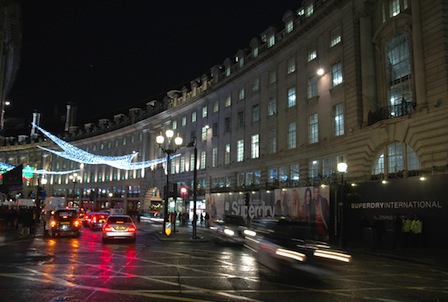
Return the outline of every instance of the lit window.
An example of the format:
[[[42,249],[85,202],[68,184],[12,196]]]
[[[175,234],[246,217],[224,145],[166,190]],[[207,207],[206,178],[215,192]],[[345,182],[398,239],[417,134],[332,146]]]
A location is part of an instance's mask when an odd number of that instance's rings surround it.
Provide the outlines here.
[[[337,27],[333,29],[330,33],[330,47],[332,47],[340,43],[341,41],[341,28],[342,27],[338,26]]]
[[[296,105],[296,91],[295,87],[293,87],[288,89],[288,108],[290,108]]]
[[[295,58],[293,57],[294,58],[290,58],[287,63],[287,73],[290,74],[295,72],[295,66],[296,68],[295,62]]]
[[[287,144],[288,149],[292,149],[296,148],[296,123],[294,122],[288,123]]]
[[[300,175],[299,164],[292,164],[290,167],[290,180],[294,183],[298,182],[300,179]]]
[[[335,136],[339,136],[344,135],[344,118],[343,103],[338,103],[340,104],[336,104],[333,108],[333,122],[334,134]]]
[[[218,148],[216,147],[215,146],[212,150],[212,167],[216,167],[217,166],[218,158]]]
[[[244,160],[244,141],[242,140],[238,140],[237,143],[237,162],[240,162]]]
[[[259,136],[257,133],[256,135],[252,135],[251,140],[251,157],[252,159],[260,157],[259,156]]]
[[[342,83],[343,82],[342,69],[342,62],[339,61],[339,62],[333,65],[332,70],[332,83],[333,87],[338,85]]]
[[[191,120],[192,122],[196,122],[197,120],[197,114],[195,110],[194,112],[192,112],[191,116]]]
[[[306,17],[310,17],[314,12],[313,4],[311,4],[305,8],[305,15]]]
[[[207,139],[207,132],[208,126],[203,126],[205,127],[202,127],[201,131],[201,135],[202,141],[206,141]]]
[[[258,57],[259,51],[258,47],[257,47],[255,48],[254,48],[252,53],[254,58]]]
[[[172,129],[175,130],[177,129],[177,120],[173,120],[172,123]]]
[[[307,58],[308,62],[309,62],[317,58],[317,52],[316,45],[313,45],[308,48],[308,53]]]
[[[399,114],[398,110],[400,105],[403,101],[408,102],[412,102],[411,75],[411,70],[409,50],[409,42],[406,34],[401,34],[393,39],[388,45],[387,56],[387,63],[389,91],[389,101],[391,106],[393,106],[394,110],[393,114]]]
[[[225,99],[225,107],[227,107],[231,106],[232,102],[231,99],[231,95],[228,95]]]
[[[400,5],[399,0],[390,0],[389,3],[389,16],[392,17],[393,17],[399,14],[400,12]]]
[[[268,38],[267,43],[268,48],[274,46],[275,44],[275,35],[272,35]]]
[[[238,97],[239,95],[239,100],[244,100],[245,96],[245,90],[246,89],[242,88],[239,90]]]
[[[318,117],[317,113],[316,113],[309,116],[309,142],[310,144],[317,143],[318,141]]]
[[[226,77],[230,76],[231,72],[231,70],[230,66],[229,66],[225,68],[225,76],[228,76]]]
[[[289,20],[286,24],[286,32],[288,33],[292,32],[294,28],[294,24],[292,20],[290,22]]]
[[[310,178],[314,179],[319,178],[320,178],[321,173],[320,172],[320,160],[313,160],[310,162],[309,169],[309,174]]]
[[[259,78],[256,78],[252,83],[252,91],[255,92],[259,90],[259,85],[260,83]]]
[[[225,164],[227,165],[230,164],[230,144],[226,144],[225,146],[224,163]]]
[[[244,62],[244,57],[239,57],[241,58],[237,58],[238,62],[240,68],[244,66],[245,60]]]
[[[187,117],[186,116],[182,116],[181,122],[182,124],[182,126],[186,126],[187,122]]]
[[[205,169],[206,167],[206,151],[201,151],[200,162],[200,169]]]
[[[202,116],[203,118],[207,117],[207,111],[208,113],[207,106],[204,106],[202,109]]]
[[[276,98],[274,97],[269,97],[268,106],[268,116],[272,116],[275,115],[277,111],[276,106]]]

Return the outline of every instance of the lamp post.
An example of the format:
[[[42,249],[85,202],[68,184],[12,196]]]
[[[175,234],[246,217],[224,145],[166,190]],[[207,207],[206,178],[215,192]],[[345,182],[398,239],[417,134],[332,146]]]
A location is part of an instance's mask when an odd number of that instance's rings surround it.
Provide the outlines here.
[[[170,158],[171,154],[175,153],[182,144],[183,140],[178,134],[175,138],[173,142],[172,138],[174,137],[174,131],[170,129],[165,131],[165,137],[161,132],[156,138],[156,142],[161,150],[166,154],[166,184],[165,199],[164,212],[163,231],[168,237],[172,230],[167,230],[166,226],[168,221],[169,221],[168,214],[169,176],[170,176]],[[166,141],[164,140],[166,136]]]
[[[76,190],[76,183],[77,183],[81,181],[81,175],[80,177],[77,173],[73,173],[73,174],[69,176],[69,177],[73,183],[73,206],[75,206]]]
[[[337,169],[341,176],[340,191],[339,205],[340,213],[340,225],[339,242],[339,246],[342,248],[344,244],[344,237],[343,239],[344,233],[344,205],[343,198],[344,178],[344,174],[346,173],[348,166],[345,162],[341,162],[337,164]]]
[[[197,207],[197,149],[196,138],[193,138],[191,142],[186,146],[189,147],[194,147],[194,153],[193,182],[193,212],[192,237],[193,239],[197,239],[197,213],[196,215]]]

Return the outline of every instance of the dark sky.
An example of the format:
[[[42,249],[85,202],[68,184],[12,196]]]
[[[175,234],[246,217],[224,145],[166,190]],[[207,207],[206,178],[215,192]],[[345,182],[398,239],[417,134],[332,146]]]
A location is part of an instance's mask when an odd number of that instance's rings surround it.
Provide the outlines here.
[[[67,102],[78,103],[78,122],[90,119],[95,122],[98,117],[119,112],[133,105],[143,106],[146,101],[210,71],[210,67],[222,63],[226,57],[233,57],[240,48],[247,48],[251,39],[257,36],[271,25],[282,26],[282,16],[288,10],[298,10],[301,0],[279,0],[208,1],[198,0],[188,1],[136,0],[51,0],[29,1],[25,0],[23,10],[23,47],[21,65],[11,97],[12,106],[7,109],[6,116],[19,116],[31,119],[32,111],[37,110],[43,113],[43,119],[50,119],[55,107],[64,115]]]

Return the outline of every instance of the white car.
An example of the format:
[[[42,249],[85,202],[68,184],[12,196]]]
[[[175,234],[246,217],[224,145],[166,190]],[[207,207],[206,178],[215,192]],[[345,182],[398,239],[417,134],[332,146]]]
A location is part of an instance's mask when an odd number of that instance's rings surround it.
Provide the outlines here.
[[[132,216],[121,214],[113,214],[108,217],[106,222],[102,228],[102,241],[107,242],[111,240],[126,240],[131,242],[135,242],[137,229],[131,217]]]

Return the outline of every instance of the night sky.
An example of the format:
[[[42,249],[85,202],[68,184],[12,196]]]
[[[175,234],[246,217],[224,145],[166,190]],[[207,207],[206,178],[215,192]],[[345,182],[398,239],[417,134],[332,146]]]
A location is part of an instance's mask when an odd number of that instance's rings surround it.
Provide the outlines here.
[[[23,1],[23,45],[20,70],[10,99],[13,105],[6,110],[6,116],[31,119],[32,112],[36,110],[43,113],[43,121],[48,122],[56,111],[64,115],[67,102],[78,103],[78,122],[96,121],[99,117],[120,112],[127,113],[124,109],[132,106],[143,107],[147,101],[183,84],[210,72],[212,66],[223,63],[226,57],[233,57],[240,48],[248,48],[251,39],[258,36],[271,25],[283,27],[282,17],[287,10],[297,10],[300,6],[300,0],[280,0],[208,1],[108,0],[40,1]]]

